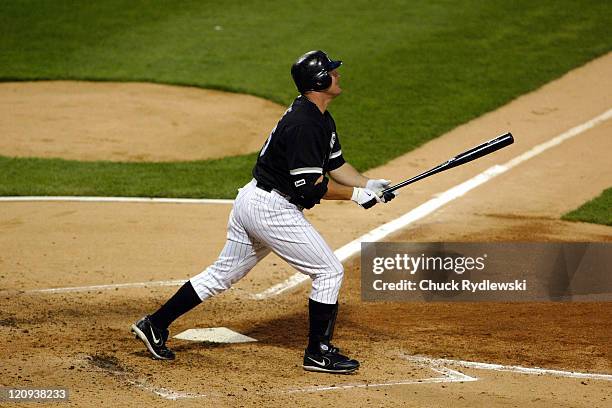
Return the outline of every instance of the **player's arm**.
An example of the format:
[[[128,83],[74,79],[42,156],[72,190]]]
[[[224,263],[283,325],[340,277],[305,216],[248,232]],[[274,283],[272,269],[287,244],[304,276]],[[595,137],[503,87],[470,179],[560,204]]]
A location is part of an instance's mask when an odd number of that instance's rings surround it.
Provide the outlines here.
[[[365,187],[369,179],[358,172],[352,165],[345,161],[341,166],[336,169],[329,172],[331,179],[337,183],[345,186],[354,187]]]
[[[361,174],[350,164],[344,160],[340,143],[339,138],[336,138],[331,152],[329,163],[329,175],[332,180],[338,184],[351,187],[365,188],[374,192],[379,195],[381,194],[382,190],[389,186],[390,181],[383,179],[371,179]]]
[[[369,208],[377,203],[390,201],[395,195],[391,194],[380,195],[373,191],[366,188],[346,186],[338,183],[322,175],[315,179],[313,174],[308,174],[296,182],[301,185],[296,191],[298,195],[298,203],[307,208],[311,208],[316,204],[320,202],[320,199],[333,200],[352,200],[364,208]]]
[[[390,201],[394,197],[393,193],[381,195],[370,189],[361,187],[353,187],[338,183],[332,179],[320,178],[321,183],[327,182],[327,190],[322,198],[328,200],[351,200],[355,202],[366,209],[371,207],[377,203]]]
[[[327,185],[327,190],[323,198],[327,200],[351,200],[354,188],[350,186],[336,182],[333,178],[330,178]]]
[[[304,126],[299,126],[292,129],[289,135],[288,145],[292,147],[287,152],[287,161],[293,190],[292,201],[308,209],[319,203],[321,199],[352,200],[365,208],[369,208],[378,202],[385,202],[391,198],[381,197],[375,192],[366,188],[344,185],[328,178],[323,174],[323,170],[319,163],[323,163],[326,141],[325,135],[318,127]],[[330,157],[330,171],[338,169],[344,164],[339,143],[335,142]]]
[[[363,187],[379,193],[384,189],[389,186],[389,180],[381,179],[371,179],[361,174],[351,165],[347,161],[338,168],[329,172],[330,176],[335,182],[346,186],[357,187]]]

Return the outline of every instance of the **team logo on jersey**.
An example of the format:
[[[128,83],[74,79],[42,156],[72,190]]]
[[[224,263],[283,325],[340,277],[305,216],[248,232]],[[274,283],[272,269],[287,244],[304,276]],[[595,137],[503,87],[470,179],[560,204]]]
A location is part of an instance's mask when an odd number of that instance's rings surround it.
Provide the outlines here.
[[[335,145],[336,137],[336,133],[334,132],[332,132],[330,144],[330,148],[333,148],[334,143]]]

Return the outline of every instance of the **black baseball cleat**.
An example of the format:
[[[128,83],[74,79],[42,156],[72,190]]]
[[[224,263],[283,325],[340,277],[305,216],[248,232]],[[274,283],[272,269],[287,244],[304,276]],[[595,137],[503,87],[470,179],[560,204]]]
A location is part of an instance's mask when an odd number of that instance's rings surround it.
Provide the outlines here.
[[[155,359],[168,360],[174,360],[175,356],[174,352],[167,348],[165,344],[167,340],[169,333],[168,329],[162,330],[155,327],[151,322],[148,315],[147,315],[131,326],[131,330],[136,336],[136,338],[142,340]]]
[[[339,349],[330,344],[329,345],[321,343],[317,352],[309,352],[307,348],[305,352],[303,366],[304,370],[331,373],[350,373],[358,369],[360,365],[358,361],[349,358],[341,354]]]

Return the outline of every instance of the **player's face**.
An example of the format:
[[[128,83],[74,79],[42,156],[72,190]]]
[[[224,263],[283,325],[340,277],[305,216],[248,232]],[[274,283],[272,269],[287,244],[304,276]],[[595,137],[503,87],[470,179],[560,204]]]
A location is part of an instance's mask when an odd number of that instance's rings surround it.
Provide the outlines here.
[[[339,83],[340,75],[336,69],[333,70],[329,72],[329,73],[332,79],[332,83],[330,87],[326,90],[326,92],[335,96],[339,95],[342,91],[342,90],[339,85]]]

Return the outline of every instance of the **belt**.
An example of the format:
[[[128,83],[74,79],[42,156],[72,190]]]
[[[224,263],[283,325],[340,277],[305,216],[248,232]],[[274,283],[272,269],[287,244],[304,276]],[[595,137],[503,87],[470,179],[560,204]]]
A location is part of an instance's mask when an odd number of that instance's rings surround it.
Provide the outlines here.
[[[265,183],[259,182],[261,181],[256,181],[256,187],[262,190],[270,193],[273,191],[277,193],[282,196],[288,200],[292,197],[288,195],[269,185]]]
[[[270,193],[274,191],[291,203],[297,205],[298,207],[302,207],[300,205],[293,201],[291,196],[282,192],[275,188],[265,183],[256,180],[256,187],[262,190]]]
[[[256,181],[256,187],[267,192],[271,192],[274,190],[273,187],[259,181]]]

